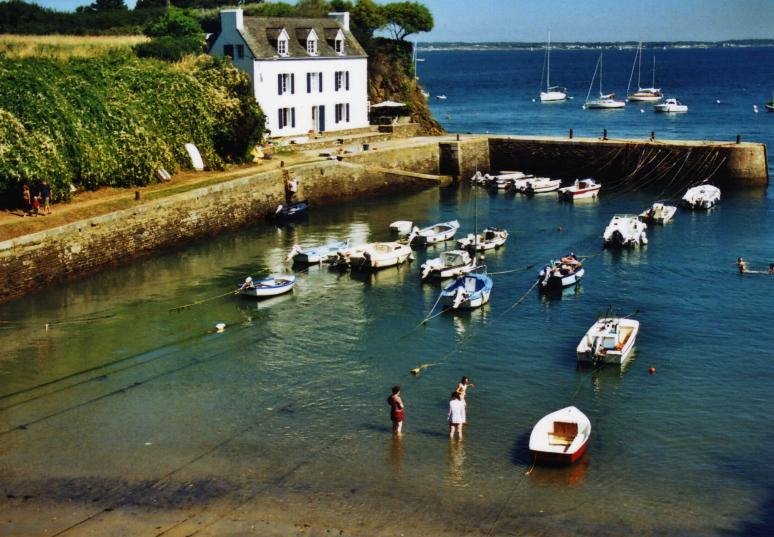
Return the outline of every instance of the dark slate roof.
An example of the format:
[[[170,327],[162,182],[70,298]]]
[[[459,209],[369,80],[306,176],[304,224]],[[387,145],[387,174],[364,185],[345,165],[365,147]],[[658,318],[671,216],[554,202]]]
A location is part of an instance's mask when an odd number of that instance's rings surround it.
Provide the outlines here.
[[[345,38],[345,56],[366,56],[365,51],[350,32],[344,31],[339,22],[333,19],[317,18],[280,18],[244,17],[244,26],[243,37],[256,58],[271,58],[277,55],[276,46],[278,37],[282,29],[285,29],[289,37],[287,58],[306,58],[310,57],[306,50],[306,37],[313,28],[318,37],[318,57],[340,57],[334,51],[334,38],[340,28]]]

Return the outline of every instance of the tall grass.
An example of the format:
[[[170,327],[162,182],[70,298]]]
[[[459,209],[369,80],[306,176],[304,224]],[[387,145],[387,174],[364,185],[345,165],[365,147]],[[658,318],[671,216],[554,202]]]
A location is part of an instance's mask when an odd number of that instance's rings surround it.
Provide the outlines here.
[[[93,58],[107,55],[120,50],[129,50],[137,44],[147,42],[148,38],[142,35],[108,36],[43,35],[26,35],[0,34],[0,56],[17,59],[26,58],[43,58],[63,61],[73,58]]]

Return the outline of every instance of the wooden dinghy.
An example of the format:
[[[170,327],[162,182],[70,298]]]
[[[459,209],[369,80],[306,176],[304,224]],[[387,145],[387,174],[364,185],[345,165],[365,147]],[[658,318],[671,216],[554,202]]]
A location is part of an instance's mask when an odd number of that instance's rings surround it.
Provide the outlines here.
[[[529,445],[530,452],[538,463],[557,464],[572,464],[579,460],[586,451],[591,432],[591,423],[586,415],[574,406],[569,406],[551,413],[541,418],[533,428],[530,436]]]

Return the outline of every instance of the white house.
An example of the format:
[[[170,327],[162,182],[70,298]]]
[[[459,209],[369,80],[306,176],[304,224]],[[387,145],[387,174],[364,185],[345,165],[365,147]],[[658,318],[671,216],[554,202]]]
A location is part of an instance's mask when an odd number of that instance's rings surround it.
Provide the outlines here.
[[[252,80],[256,99],[267,117],[267,126],[273,137],[368,127],[367,58],[365,51],[349,31],[349,13],[331,13],[328,19],[244,17],[242,8],[220,10],[221,30],[210,48],[210,54],[217,56],[230,56],[235,66],[247,72]]]

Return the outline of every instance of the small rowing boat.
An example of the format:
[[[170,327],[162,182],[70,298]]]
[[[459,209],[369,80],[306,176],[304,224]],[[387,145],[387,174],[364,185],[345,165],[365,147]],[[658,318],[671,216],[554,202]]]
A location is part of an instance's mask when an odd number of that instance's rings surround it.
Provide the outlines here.
[[[254,280],[249,276],[237,287],[236,292],[241,295],[256,298],[262,298],[275,296],[292,291],[297,278],[293,275],[274,275],[258,280]]]
[[[587,416],[577,408],[573,406],[569,406],[548,414],[539,420],[531,432],[529,443],[529,449],[536,462],[551,464],[571,464],[579,460],[586,451],[591,432],[591,423]]]

